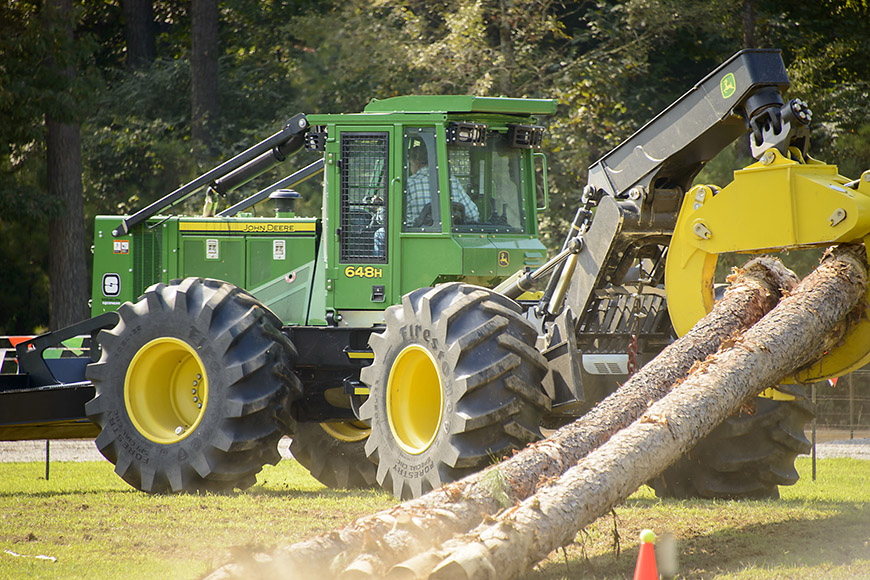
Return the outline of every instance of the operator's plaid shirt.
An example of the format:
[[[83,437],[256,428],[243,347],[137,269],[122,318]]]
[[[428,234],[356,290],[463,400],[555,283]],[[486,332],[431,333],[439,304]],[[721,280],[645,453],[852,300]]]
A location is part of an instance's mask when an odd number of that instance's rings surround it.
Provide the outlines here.
[[[405,201],[405,224],[413,223],[423,211],[426,205],[432,202],[430,191],[428,166],[423,166],[407,180]],[[467,221],[475,222],[479,220],[479,209],[467,194],[458,179],[451,173],[450,178],[450,185],[451,201],[457,201],[465,207],[465,216]],[[381,227],[374,232],[374,253],[378,256],[384,256],[385,246],[385,229]],[[383,223],[383,208],[379,208],[378,213],[378,222]]]
[[[432,201],[429,184],[429,166],[422,166],[415,174],[408,178],[406,187],[405,210],[406,222],[412,222],[420,216],[425,206]],[[474,222],[479,221],[479,209],[467,194],[458,179],[450,172],[450,190],[451,200],[461,203],[465,208],[466,220]]]

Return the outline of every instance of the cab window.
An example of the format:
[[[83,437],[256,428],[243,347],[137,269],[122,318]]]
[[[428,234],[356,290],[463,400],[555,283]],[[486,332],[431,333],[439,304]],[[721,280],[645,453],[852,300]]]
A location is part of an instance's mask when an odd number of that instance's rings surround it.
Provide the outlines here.
[[[435,129],[431,128],[407,128],[404,135],[403,158],[403,209],[402,232],[441,232],[441,214]]]
[[[486,138],[486,145],[482,147],[472,147],[465,145],[448,145],[448,166],[451,204],[452,232],[466,232],[521,233],[526,231],[526,215],[523,199],[523,156],[527,151],[510,146],[506,133],[488,131]]]

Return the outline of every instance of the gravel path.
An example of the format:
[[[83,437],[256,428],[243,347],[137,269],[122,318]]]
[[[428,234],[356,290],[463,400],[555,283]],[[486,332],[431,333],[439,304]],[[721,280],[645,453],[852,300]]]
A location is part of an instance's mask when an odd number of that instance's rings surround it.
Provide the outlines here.
[[[97,449],[92,439],[72,439],[68,440],[52,440],[49,445],[50,461],[70,461],[74,462],[89,461],[106,461]],[[27,441],[0,441],[0,463],[9,462],[23,462],[44,461],[46,453],[46,440],[29,440]],[[292,458],[289,449],[290,440],[287,436],[279,441],[278,448],[283,458]]]
[[[106,461],[96,448],[92,439],[75,439],[73,440],[55,440],[50,442],[50,460],[55,461]],[[829,458],[850,457],[859,459],[870,460],[870,438],[849,440],[839,440],[817,443],[817,459]],[[46,444],[44,440],[27,441],[0,442],[0,463],[7,462],[24,462],[41,461],[45,460]],[[284,458],[293,458],[289,451],[290,438],[284,437],[279,442],[279,451]]]
[[[817,443],[816,447],[817,453],[817,458],[832,458],[849,457],[859,459],[870,460],[870,439],[837,440],[823,443]]]

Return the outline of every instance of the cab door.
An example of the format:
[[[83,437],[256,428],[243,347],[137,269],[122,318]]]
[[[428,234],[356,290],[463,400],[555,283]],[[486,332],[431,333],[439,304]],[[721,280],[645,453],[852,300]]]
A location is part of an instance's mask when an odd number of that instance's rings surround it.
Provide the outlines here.
[[[400,231],[401,267],[397,269],[397,281],[400,295],[422,287],[433,286],[440,276],[461,273],[461,256],[456,245],[444,231],[445,216],[449,214],[448,196],[442,194],[441,176],[446,158],[444,144],[443,127],[430,125],[404,128],[401,150],[401,189],[396,193],[401,196],[401,202],[393,205],[400,214],[401,224]]]
[[[334,234],[328,248],[330,265],[327,284],[328,303],[337,310],[380,310],[392,303],[392,265],[395,253],[390,233],[391,216],[390,207],[396,165],[391,158],[391,145],[395,134],[392,127],[341,127],[336,138],[327,148],[330,205],[329,218],[335,227]],[[330,148],[335,152],[330,157]]]

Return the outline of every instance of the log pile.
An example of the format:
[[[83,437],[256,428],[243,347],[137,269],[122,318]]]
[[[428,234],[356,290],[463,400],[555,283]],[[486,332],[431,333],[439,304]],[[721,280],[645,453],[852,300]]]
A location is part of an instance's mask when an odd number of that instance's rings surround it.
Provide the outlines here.
[[[342,529],[265,554],[223,566],[207,577],[212,580],[235,578],[425,578],[512,578],[526,571],[557,548],[573,541],[579,531],[625,499],[639,487],[669,466],[745,402],[804,365],[814,362],[846,333],[850,318],[862,307],[868,278],[863,246],[846,246],[827,256],[819,268],[799,284],[777,261],[765,257],[747,265],[709,315],[584,417],[499,464],[386,511],[359,519]]]

